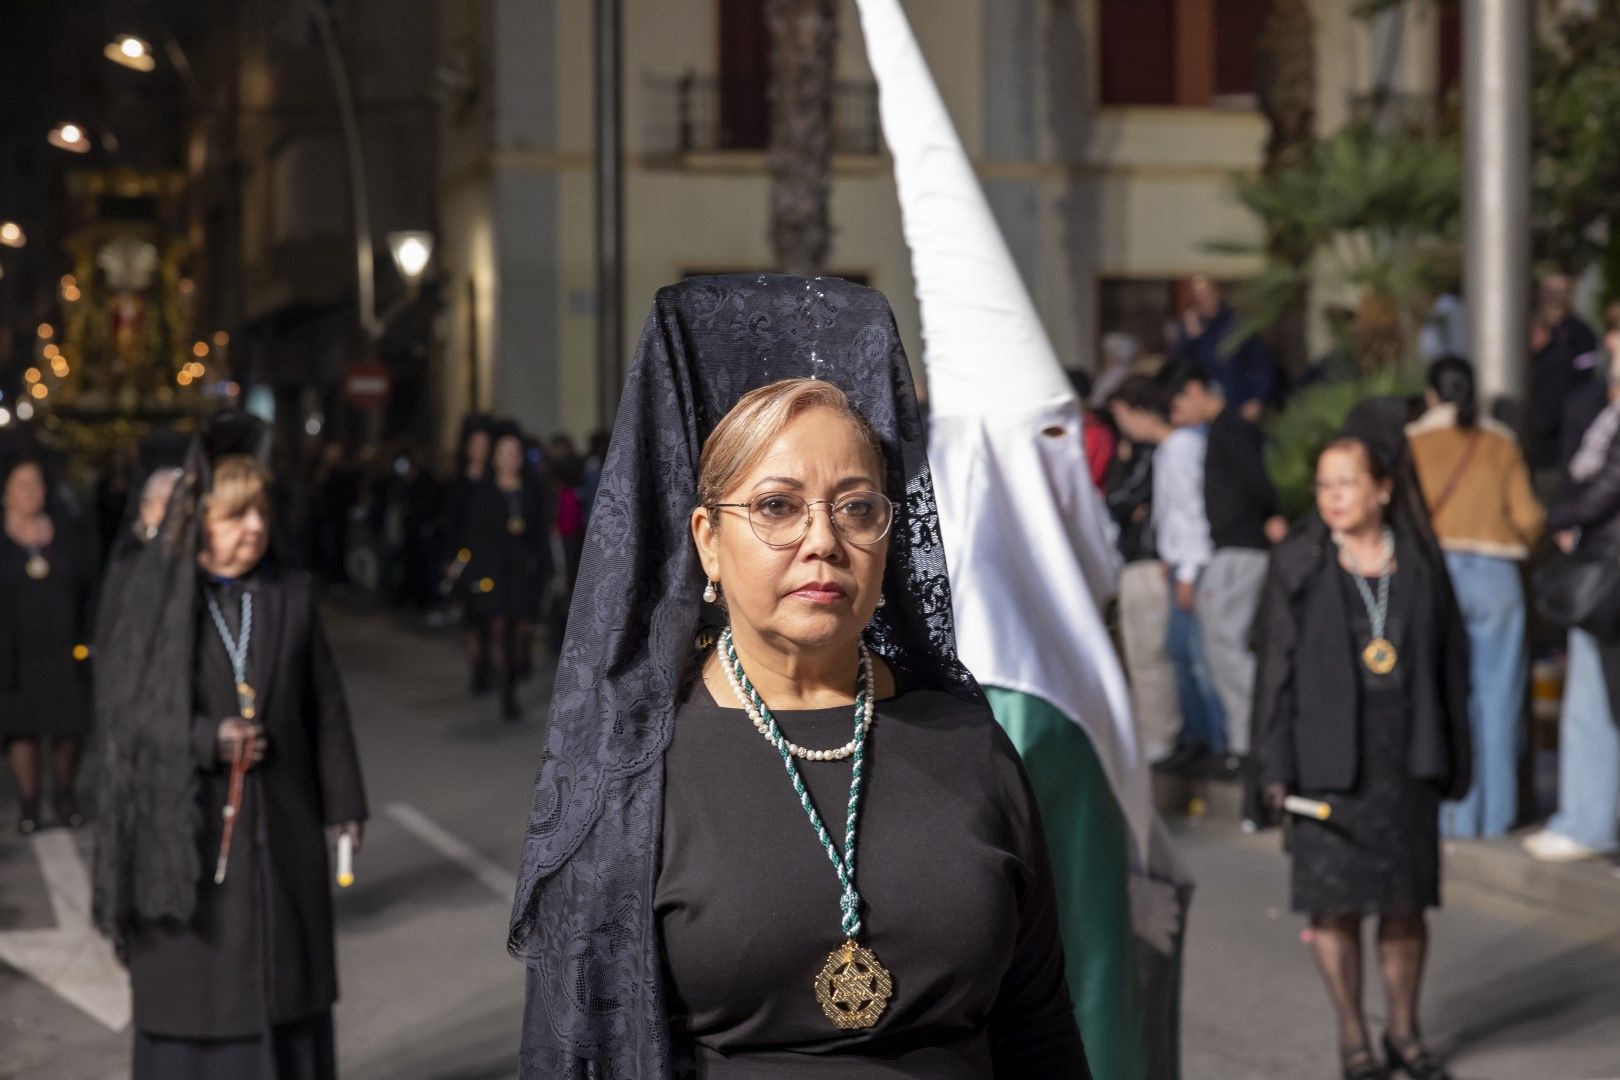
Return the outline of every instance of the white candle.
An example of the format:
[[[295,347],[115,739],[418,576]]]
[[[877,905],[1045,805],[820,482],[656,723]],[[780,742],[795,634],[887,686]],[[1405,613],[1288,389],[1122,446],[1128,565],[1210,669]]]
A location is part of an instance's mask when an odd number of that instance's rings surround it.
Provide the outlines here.
[[[1319,820],[1326,820],[1331,816],[1332,810],[1331,804],[1321,801],[1308,799],[1297,795],[1289,795],[1284,800],[1283,806],[1286,811],[1290,813]]]
[[[354,883],[353,860],[353,839],[351,833],[344,832],[338,837],[337,848],[337,872],[336,876],[337,884],[343,888],[348,888]]]

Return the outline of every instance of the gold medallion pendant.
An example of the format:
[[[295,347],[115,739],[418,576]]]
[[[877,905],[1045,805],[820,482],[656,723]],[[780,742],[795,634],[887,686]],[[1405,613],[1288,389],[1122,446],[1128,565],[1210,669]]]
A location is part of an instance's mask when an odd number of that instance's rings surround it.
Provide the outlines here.
[[[32,579],[37,581],[45,579],[50,574],[50,564],[44,556],[38,554],[29,557],[25,565],[25,573]]]
[[[522,536],[526,530],[526,525],[524,519],[520,516],[514,515],[508,518],[507,528],[510,534],[514,536]]]
[[[256,715],[256,693],[249,683],[242,681],[237,684],[237,690],[239,702],[239,716],[245,720],[253,720]]]
[[[825,1014],[841,1029],[853,1030],[871,1028],[882,1015],[893,993],[892,977],[872,952],[850,939],[831,953],[815,982],[817,999]]]
[[[1377,675],[1387,675],[1393,671],[1397,663],[1397,652],[1393,643],[1382,637],[1377,637],[1368,643],[1362,653],[1362,659],[1368,670]]]

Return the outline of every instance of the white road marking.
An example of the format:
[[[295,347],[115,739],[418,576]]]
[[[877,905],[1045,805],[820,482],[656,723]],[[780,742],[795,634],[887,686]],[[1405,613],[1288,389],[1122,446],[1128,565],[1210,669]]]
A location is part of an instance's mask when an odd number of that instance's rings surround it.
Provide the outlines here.
[[[90,919],[91,893],[88,874],[70,832],[62,828],[35,833],[31,840],[45,880],[56,926],[52,929],[0,932],[0,958],[114,1031],[125,1029],[131,1018],[129,979],[108,941],[93,928]]]
[[[420,840],[463,868],[502,899],[510,901],[516,890],[516,879],[514,875],[493,862],[458,837],[449,832],[411,805],[391,802],[384,810],[387,815]]]

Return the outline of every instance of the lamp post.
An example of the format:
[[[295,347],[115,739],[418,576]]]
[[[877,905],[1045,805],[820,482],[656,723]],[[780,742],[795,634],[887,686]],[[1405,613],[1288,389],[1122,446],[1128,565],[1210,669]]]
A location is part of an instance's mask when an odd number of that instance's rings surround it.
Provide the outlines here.
[[[0,221],[0,246],[12,248],[21,248],[26,246],[27,241],[25,232],[17,222],[9,221]]]
[[[1521,402],[1526,391],[1530,253],[1529,230],[1530,148],[1530,43],[1533,37],[1529,7],[1520,0],[1478,0],[1464,6],[1465,281],[1471,343],[1482,400]]]

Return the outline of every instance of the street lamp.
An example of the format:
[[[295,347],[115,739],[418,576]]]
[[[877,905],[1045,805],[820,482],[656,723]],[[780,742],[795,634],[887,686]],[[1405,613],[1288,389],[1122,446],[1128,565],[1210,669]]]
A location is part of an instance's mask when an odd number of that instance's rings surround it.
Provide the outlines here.
[[[21,226],[15,222],[7,220],[0,223],[0,245],[13,248],[23,248],[27,242],[26,236]]]
[[[47,137],[48,142],[56,148],[78,154],[87,154],[91,148],[91,143],[83,127],[74,123],[65,121],[52,128]]]
[[[120,34],[104,47],[104,57],[123,67],[140,72],[152,72],[156,67],[155,57],[149,42],[137,36],[128,34]]]
[[[396,268],[408,289],[413,292],[419,287],[421,279],[431,258],[435,239],[432,233],[418,230],[390,232],[387,238],[390,251]]]

